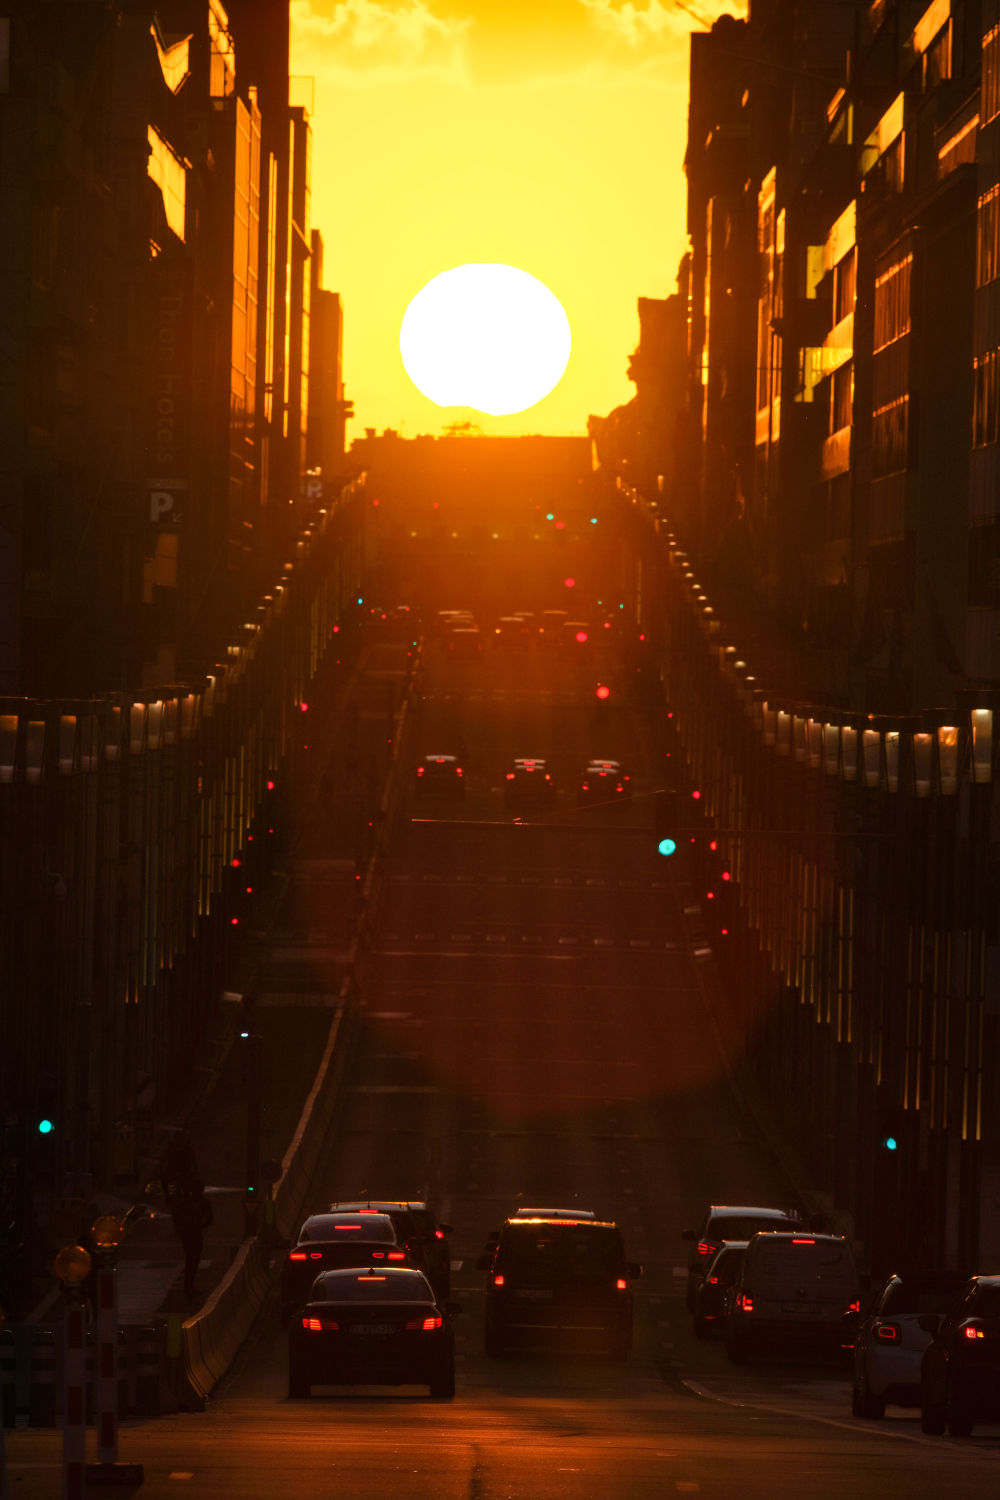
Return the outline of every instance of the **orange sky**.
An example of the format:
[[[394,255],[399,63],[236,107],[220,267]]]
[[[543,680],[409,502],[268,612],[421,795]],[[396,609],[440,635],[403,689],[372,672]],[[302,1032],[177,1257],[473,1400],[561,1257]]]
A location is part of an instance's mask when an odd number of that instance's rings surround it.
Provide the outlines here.
[[[688,36],[698,23],[668,0],[291,0],[292,74],[314,78],[312,221],[324,239],[324,285],[344,300],[345,391],[356,407],[347,438],[362,436],[364,427],[394,427],[410,438],[468,418],[490,433],[584,434],[589,412],[604,414],[635,394],[624,369],[638,338],[636,299],[673,294],[678,263],[686,248],[683,160],[686,133]],[[438,272],[468,261],[507,261],[546,282],[565,307],[574,339],[569,365],[557,388],[529,411],[500,418],[431,403],[410,381],[399,357],[399,327],[409,299]],[[690,7],[709,22],[724,12],[746,14],[738,0],[690,0]]]

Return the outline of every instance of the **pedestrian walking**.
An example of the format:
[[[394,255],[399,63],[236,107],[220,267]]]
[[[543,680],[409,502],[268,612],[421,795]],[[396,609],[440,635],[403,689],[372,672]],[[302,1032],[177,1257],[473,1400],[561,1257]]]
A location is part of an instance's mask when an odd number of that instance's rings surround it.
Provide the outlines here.
[[[213,1213],[210,1205],[204,1195],[204,1183],[195,1177],[175,1204],[172,1213],[175,1230],[181,1242],[185,1258],[184,1281],[184,1295],[189,1302],[194,1299],[197,1273],[202,1254],[205,1231],[213,1223]]]
[[[170,1206],[175,1198],[181,1197],[198,1175],[198,1167],[196,1155],[189,1133],[184,1128],[174,1132],[165,1145],[160,1161],[158,1173],[165,1202]]]

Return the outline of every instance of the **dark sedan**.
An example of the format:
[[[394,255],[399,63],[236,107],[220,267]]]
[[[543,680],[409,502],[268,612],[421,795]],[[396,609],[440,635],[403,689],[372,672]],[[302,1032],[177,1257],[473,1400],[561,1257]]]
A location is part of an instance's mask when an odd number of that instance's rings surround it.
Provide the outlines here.
[[[405,1248],[399,1244],[392,1220],[385,1214],[326,1213],[309,1216],[303,1224],[296,1243],[287,1253],[282,1269],[280,1301],[284,1317],[305,1301],[317,1276],[328,1269],[349,1267],[360,1268],[410,1264]]]
[[[310,1396],[313,1385],[427,1385],[432,1396],[449,1399],[455,1394],[454,1335],[450,1320],[458,1305],[439,1303],[425,1275],[414,1269],[358,1270],[329,1270],[317,1278],[309,1297],[290,1324],[288,1390],[290,1399]]]

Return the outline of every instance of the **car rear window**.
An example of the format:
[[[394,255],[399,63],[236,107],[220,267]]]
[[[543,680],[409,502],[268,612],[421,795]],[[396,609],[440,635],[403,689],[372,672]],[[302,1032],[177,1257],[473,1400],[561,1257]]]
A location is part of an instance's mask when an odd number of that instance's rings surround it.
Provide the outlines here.
[[[953,1307],[961,1292],[964,1282],[958,1279],[952,1282],[924,1283],[897,1283],[888,1290],[883,1300],[881,1315],[886,1316],[910,1314],[945,1313]]]
[[[434,1294],[421,1272],[402,1277],[398,1272],[378,1273],[374,1276],[339,1271],[319,1276],[313,1285],[310,1301],[345,1302],[349,1301],[366,1302],[392,1301],[397,1302],[434,1302]]]
[[[528,1221],[506,1231],[501,1238],[497,1263],[505,1270],[521,1274],[548,1273],[571,1277],[601,1276],[615,1274],[623,1259],[620,1236],[615,1226],[578,1224],[568,1220],[560,1223],[534,1225]]]
[[[796,1239],[783,1235],[757,1240],[747,1253],[746,1277],[749,1281],[751,1254],[754,1287],[763,1292],[769,1283],[783,1283],[792,1278],[821,1287],[824,1282],[835,1288],[856,1277],[856,1269],[852,1251],[847,1243],[825,1240]]]
[[[348,1242],[359,1239],[387,1243],[395,1243],[396,1235],[391,1219],[382,1214],[360,1214],[349,1218],[341,1215],[316,1215],[305,1222],[300,1233],[299,1242]]]

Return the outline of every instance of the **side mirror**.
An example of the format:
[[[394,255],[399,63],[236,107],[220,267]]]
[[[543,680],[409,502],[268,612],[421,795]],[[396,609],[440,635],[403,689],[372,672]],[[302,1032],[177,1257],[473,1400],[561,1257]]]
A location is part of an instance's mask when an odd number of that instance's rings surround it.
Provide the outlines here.
[[[493,1262],[493,1255],[488,1253],[479,1256],[476,1263],[477,1269],[487,1271],[491,1269]]]
[[[940,1330],[942,1319],[941,1315],[932,1313],[919,1316],[917,1321],[919,1328],[933,1337],[937,1336]]]
[[[626,1266],[626,1273],[629,1278],[636,1279],[643,1277],[643,1266],[639,1263],[628,1262]]]
[[[681,1232],[681,1236],[682,1240],[691,1241],[695,1240],[697,1236],[695,1230],[687,1229]]]

